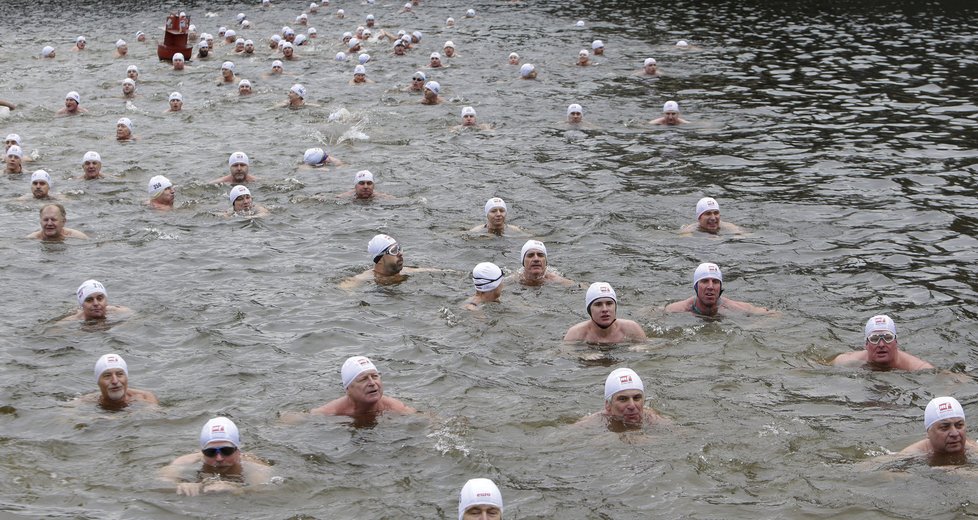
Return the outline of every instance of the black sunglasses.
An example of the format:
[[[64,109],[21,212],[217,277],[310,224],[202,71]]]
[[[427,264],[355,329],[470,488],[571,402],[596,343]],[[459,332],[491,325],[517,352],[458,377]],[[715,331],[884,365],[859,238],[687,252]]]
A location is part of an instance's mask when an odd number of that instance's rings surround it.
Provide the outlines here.
[[[219,453],[224,457],[228,457],[232,455],[236,452],[238,448],[234,446],[224,446],[219,448],[215,447],[202,449],[201,451],[204,456],[209,458],[213,458]]]

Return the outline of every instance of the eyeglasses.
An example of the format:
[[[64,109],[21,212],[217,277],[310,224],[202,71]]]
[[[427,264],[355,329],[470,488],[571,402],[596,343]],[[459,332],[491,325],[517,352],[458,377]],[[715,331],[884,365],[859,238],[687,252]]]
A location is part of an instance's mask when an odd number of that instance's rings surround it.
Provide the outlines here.
[[[396,256],[402,252],[402,249],[400,245],[395,243],[390,246],[384,250],[384,253],[392,256]]]
[[[874,333],[867,337],[867,341],[874,344],[878,344],[881,342],[889,343],[894,341],[896,337],[895,335],[889,332],[882,333]]]
[[[221,447],[215,447],[202,449],[201,451],[204,456],[210,458],[214,458],[219,453],[224,457],[228,457],[232,455],[236,452],[238,448],[234,446],[225,446]]]
[[[413,81],[417,82],[421,82],[425,81],[424,78],[412,78]]]

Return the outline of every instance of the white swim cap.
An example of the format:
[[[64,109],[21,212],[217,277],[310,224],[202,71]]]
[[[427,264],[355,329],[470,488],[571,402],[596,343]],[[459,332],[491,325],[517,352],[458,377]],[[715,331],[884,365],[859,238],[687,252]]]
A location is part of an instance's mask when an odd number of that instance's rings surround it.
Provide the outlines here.
[[[367,28],[362,31],[363,38],[363,42],[369,40],[370,36],[372,35],[372,31],[368,28]]]
[[[465,512],[468,508],[478,505],[485,505],[498,507],[501,514],[503,511],[503,500],[500,491],[496,485],[492,480],[485,478],[477,478],[468,480],[461,490],[460,494],[458,510],[458,519],[462,520]]]
[[[421,31],[417,31],[417,30],[413,32],[412,33],[411,35],[419,40],[421,40],[423,36],[423,34]]]
[[[475,15],[475,10],[470,8],[466,12],[466,16],[469,17],[474,17]]]
[[[926,407],[924,420],[925,424],[925,433],[935,422],[949,418],[958,418],[965,419],[965,415],[962,405],[953,397],[944,396],[935,398],[930,401]]]
[[[223,70],[229,70],[233,71],[235,68],[235,64],[230,61],[226,61],[222,63],[221,68]]]
[[[46,171],[42,170],[37,170],[32,173],[31,179],[31,183],[38,181],[43,181],[50,186],[51,184],[51,180],[50,176]]]
[[[283,62],[280,60],[274,60],[272,64],[272,66],[273,68],[278,67],[283,67]]]
[[[82,161],[82,165],[85,162],[92,161],[102,163],[101,159],[100,154],[94,151],[89,151],[84,154]]]
[[[501,285],[503,276],[503,272],[496,264],[489,262],[484,262],[476,265],[471,274],[473,283],[477,292],[488,292],[492,291]]]
[[[677,47],[688,47],[689,43],[684,40],[679,40],[676,44]]]
[[[290,42],[286,41],[281,43],[281,48],[284,52],[285,49],[294,49],[294,44]]]
[[[501,208],[505,211],[507,210],[507,206],[504,200],[497,197],[492,198],[488,199],[484,206],[484,212],[487,216],[491,210],[495,208]]]
[[[172,61],[175,62],[184,62],[185,58],[183,54],[181,53],[175,53],[173,56]]]
[[[44,57],[48,57],[53,54],[55,53],[55,49],[51,46],[44,46],[41,52],[41,56]]]
[[[715,210],[719,211],[719,206],[716,200],[710,197],[703,197],[697,202],[696,207],[696,218],[698,219],[704,212],[708,211]]]
[[[134,80],[130,78],[125,78],[122,82],[123,85],[129,84],[130,85],[135,86],[136,84]]]
[[[307,34],[309,35],[313,35],[318,33],[317,29],[315,27],[311,27],[307,30]]]
[[[885,315],[876,315],[868,320],[865,326],[864,333],[867,339],[873,332],[882,331],[888,331],[896,336],[897,334],[895,324],[889,316]]]
[[[299,97],[304,99],[306,95],[306,89],[300,84],[294,84],[290,89],[290,91],[298,95]]]
[[[246,187],[242,185],[236,185],[230,190],[229,198],[232,208],[237,198],[246,195],[251,195],[250,190]]]
[[[358,60],[361,65],[365,64],[370,61],[371,58],[369,54],[363,53],[358,56]]]
[[[366,74],[366,68],[361,64],[360,64],[355,67],[354,71],[354,75],[359,74]]]
[[[375,263],[379,262],[379,256],[392,245],[397,243],[395,239],[385,234],[377,234],[368,242],[368,252]]]
[[[361,373],[370,370],[379,372],[374,364],[366,356],[354,356],[347,359],[342,366],[341,371],[342,382],[345,390]]]
[[[679,112],[679,106],[677,102],[673,101],[667,101],[663,106],[663,113],[670,112]]]
[[[547,250],[545,244],[540,241],[531,239],[525,242],[521,249],[520,256],[520,264],[522,265],[524,260],[527,253],[534,250],[542,252],[544,256],[547,256]]]
[[[127,46],[127,44],[123,39],[119,39],[115,44],[117,48],[121,48],[122,47]]]
[[[18,145],[22,144],[21,143],[21,138],[19,134],[13,133],[6,135],[5,141],[13,141]]]
[[[694,272],[693,277],[693,286],[695,291],[698,282],[703,279],[714,279],[722,283],[722,273],[719,267],[713,263],[701,263]]]
[[[241,164],[250,165],[250,161],[248,156],[243,152],[238,151],[233,153],[229,156],[228,163],[229,166],[232,166],[236,164]]]
[[[236,32],[232,29],[230,29],[225,32],[225,38],[235,38],[236,36]]]
[[[355,47],[360,44],[360,42],[359,38],[354,37],[350,39],[348,43],[348,47],[349,49],[353,49]]]
[[[210,46],[206,39],[201,39],[198,44],[200,49],[209,49]]]
[[[107,292],[103,284],[93,279],[89,279],[81,284],[76,291],[77,298],[79,306],[82,306],[85,300],[91,295],[101,293],[107,298]]]
[[[270,39],[273,41],[277,42],[275,43],[281,42],[282,38],[277,34],[273,34]]]
[[[582,20],[578,20],[575,25],[578,27],[585,27],[585,22]]]
[[[317,165],[321,164],[326,160],[328,156],[325,151],[321,148],[311,148],[304,151],[303,162],[308,165]]]
[[[246,41],[243,37],[238,37],[235,42],[236,47],[238,44],[243,45],[247,42]]]
[[[16,145],[11,145],[7,150],[5,155],[10,156],[14,156],[20,158],[23,156],[23,152],[20,146]]]
[[[520,71],[521,77],[528,77],[535,69],[534,64],[526,63],[521,66]]]
[[[345,15],[345,11],[342,9],[338,9],[336,14],[340,16]]]
[[[604,394],[606,402],[611,400],[614,395],[619,392],[625,390],[640,390],[644,395],[644,385],[640,377],[631,368],[617,368],[606,377]]]
[[[71,99],[75,101],[76,103],[80,104],[80,96],[78,92],[74,91],[70,91],[66,96],[66,99]]]
[[[596,40],[594,41],[593,41],[591,46],[593,50],[594,49],[602,48],[604,47],[604,43],[600,40]]]
[[[412,78],[420,78],[421,81],[425,81],[427,80],[427,76],[421,71],[417,71],[413,74]]]
[[[148,183],[148,193],[151,199],[154,199],[166,190],[174,185],[163,175],[158,175],[151,178]]]
[[[430,59],[436,59],[434,58],[440,59],[441,57],[440,53],[436,52],[432,52],[430,55]]]
[[[367,20],[375,20],[375,16],[373,14],[369,14],[364,18]]]
[[[97,382],[104,371],[111,369],[121,368],[127,377],[128,375],[128,369],[127,364],[123,358],[117,354],[113,353],[109,354],[106,354],[100,357],[95,364],[94,369],[94,375]]]
[[[355,173],[354,181],[355,185],[360,182],[364,182],[368,181],[373,182],[374,180],[373,175],[370,171],[366,170],[362,170]]]
[[[567,110],[567,114],[568,116],[576,112],[583,114],[583,110],[580,104],[572,104],[568,106]]]
[[[127,73],[133,71],[138,72],[138,67],[135,65],[129,65],[127,68]]]
[[[446,25],[452,25],[455,23],[455,19],[452,17],[448,17],[446,20]]]
[[[335,57],[336,62],[337,61],[347,61],[347,57],[345,53],[341,52],[338,52]]]
[[[85,37],[80,35],[76,39],[76,43],[84,43],[86,42],[86,38]]]
[[[644,66],[652,65],[657,63],[655,59],[650,57],[644,60]]]
[[[302,45],[306,40],[307,39],[305,35],[301,34],[300,34],[298,35],[297,35],[294,41],[294,45]]]
[[[121,124],[127,127],[130,131],[130,133],[133,129],[133,124],[131,120],[129,118],[123,117],[124,118],[120,118],[117,122],[117,125]]]
[[[353,36],[353,33],[348,31],[347,31],[341,36],[341,40],[354,37]]]
[[[443,48],[450,48],[455,49],[455,44],[451,41],[446,41],[444,45],[443,44]]]
[[[239,83],[239,88],[243,86],[251,87],[251,83],[250,81],[246,79],[242,79]]]
[[[594,301],[603,298],[610,298],[617,304],[618,300],[615,291],[608,283],[602,282],[595,282],[590,285],[586,293],[585,302],[586,312],[590,317],[591,313],[590,308]]]
[[[404,9],[409,10],[413,9],[412,8],[412,4],[409,2],[404,5]]]
[[[199,441],[201,449],[204,449],[212,442],[222,441],[229,442],[239,449],[241,447],[239,431],[236,425],[229,419],[225,417],[215,417],[207,422],[201,429]]]
[[[516,52],[512,52],[509,54],[509,58],[515,58],[519,59],[520,57]]]
[[[477,116],[476,115],[476,111],[473,107],[469,106],[464,106],[461,112],[461,116],[463,117],[467,115]]]
[[[171,101],[176,100],[181,101],[183,100],[182,95],[178,92],[172,92],[169,96],[168,101]]]
[[[579,51],[579,56],[582,57],[587,57],[589,56],[589,52],[585,49],[583,49]]]
[[[425,89],[429,89],[436,94],[440,94],[440,84],[436,81],[429,81],[427,82],[426,82],[423,88]]]
[[[308,17],[304,12],[297,17],[298,20],[308,20]]]

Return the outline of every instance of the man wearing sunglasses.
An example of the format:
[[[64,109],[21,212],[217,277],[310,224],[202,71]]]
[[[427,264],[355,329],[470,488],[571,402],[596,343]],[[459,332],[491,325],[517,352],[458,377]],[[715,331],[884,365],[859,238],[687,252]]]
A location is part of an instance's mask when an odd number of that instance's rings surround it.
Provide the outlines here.
[[[393,285],[405,281],[408,273],[429,272],[436,272],[442,270],[431,268],[403,267],[403,250],[395,239],[385,234],[377,234],[368,242],[368,253],[374,262],[374,267],[362,273],[341,282],[340,287],[344,289],[351,289],[370,279],[374,280],[378,285]]]
[[[840,354],[831,362],[834,366],[857,367],[865,366],[875,370],[895,369],[911,371],[935,368],[932,365],[910,354],[900,351],[898,344],[895,324],[889,316],[883,315],[877,315],[868,320],[864,329],[865,337],[864,350]]]
[[[196,496],[203,493],[239,493],[251,486],[262,484],[269,484],[272,476],[269,465],[257,457],[240,451],[241,443],[238,429],[232,421],[225,417],[215,417],[207,422],[201,430],[199,440],[201,451],[179,457],[161,470],[161,478],[176,485],[177,495]]]

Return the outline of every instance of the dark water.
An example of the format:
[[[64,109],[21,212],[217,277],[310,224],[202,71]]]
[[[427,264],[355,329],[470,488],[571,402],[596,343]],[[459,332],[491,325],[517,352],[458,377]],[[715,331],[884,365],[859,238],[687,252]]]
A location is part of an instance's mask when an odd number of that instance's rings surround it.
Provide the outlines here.
[[[0,96],[20,106],[0,122],[0,133],[18,132],[39,157],[25,168],[50,171],[56,192],[67,193],[69,223],[95,239],[50,246],[20,239],[37,227],[36,204],[12,199],[27,192],[27,179],[6,179],[0,213],[5,238],[0,254],[7,306],[1,327],[0,516],[86,518],[455,518],[458,491],[467,478],[486,476],[500,484],[508,518],[961,518],[977,516],[974,476],[912,464],[878,472],[872,458],[922,438],[922,409],[933,396],[951,394],[974,411],[976,263],[976,11],[970,3],[620,2],[426,3],[412,15],[397,15],[400,5],[334,1],[349,14],[342,22],[322,12],[311,19],[321,38],[282,78],[262,78],[271,65],[264,39],[291,22],[307,2],[279,2],[269,11],[237,3],[181,3],[201,31],[214,32],[245,11],[260,55],[232,60],[257,91],[249,100],[214,84],[224,51],[178,75],[156,61],[154,44],[133,42],[136,29],[157,37],[169,3],[7,2],[0,4],[0,47],[5,55]],[[609,349],[603,362],[581,362],[581,348],[559,343],[567,327],[585,318],[581,289],[505,287],[504,303],[472,316],[459,307],[470,291],[467,271],[484,260],[514,271],[525,235],[483,240],[462,232],[480,222],[485,199],[504,197],[511,222],[547,243],[551,264],[574,281],[609,281],[620,295],[620,316],[640,321],[651,339],[647,345]],[[270,460],[282,481],[273,490],[242,496],[178,497],[155,473],[176,456],[193,451],[200,426],[214,414],[230,415],[241,428],[246,449]],[[384,373],[387,392],[428,413],[418,417],[385,417],[372,429],[356,429],[340,418],[285,426],[277,413],[305,410],[340,395],[339,365],[355,353],[370,356]],[[616,366],[630,366],[644,378],[651,403],[677,425],[637,439],[571,425],[600,407],[604,377]],[[824,367],[826,359],[859,346],[864,321],[878,312],[895,318],[903,347],[940,368],[932,373],[870,373]],[[661,314],[662,305],[689,296],[691,272],[700,261],[716,261],[724,271],[726,295],[781,311],[777,318],[730,317],[714,322]],[[70,401],[95,389],[90,368],[101,354],[113,351],[127,358],[132,386],[156,392],[162,408],[109,415]],[[389,56],[387,42],[368,44],[370,86],[348,87],[353,65],[333,62],[340,33],[354,29],[368,12],[387,30],[422,30],[425,41],[405,59]],[[450,270],[415,276],[399,286],[342,291],[337,283],[369,266],[365,243],[377,232],[391,233],[404,245],[407,263]],[[223,219],[229,188],[209,186],[235,149],[251,155],[255,199],[273,210],[264,220]],[[105,282],[112,302],[134,308],[134,317],[101,331],[54,323],[75,308],[73,290],[88,277]],[[397,90],[449,38],[462,55],[435,76],[447,103],[429,108]],[[749,230],[743,237],[678,236],[701,196],[718,198],[724,218]],[[393,200],[360,205],[336,199],[359,169],[370,169]],[[146,181],[160,172],[177,184],[178,211],[160,215],[144,207]],[[296,169],[303,149],[322,145],[348,165],[323,172]],[[299,112],[271,109],[297,80],[320,107]],[[99,150],[110,179],[88,184],[76,179],[85,150]],[[646,126],[672,98],[692,124],[678,129]],[[53,119],[67,91],[78,90],[91,113],[81,118]],[[465,105],[473,105],[493,132],[452,132]],[[118,96],[127,65],[140,66],[140,97],[127,106]],[[541,70],[537,82],[520,81],[504,59],[514,50]],[[595,37],[604,40],[607,54],[586,70],[570,65]],[[112,140],[115,120],[131,117],[141,142],[123,145]],[[572,129],[562,123],[568,103],[582,103],[590,128]],[[633,75],[651,55],[665,75],[652,82]],[[186,99],[183,115],[162,114],[174,89]],[[132,59],[112,59],[113,41],[129,39]],[[67,52],[77,34],[87,35],[90,53]],[[34,58],[47,43],[59,50],[54,62]],[[329,121],[342,108],[351,116]]]

